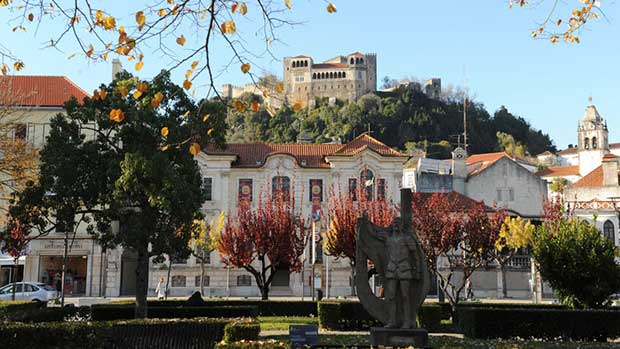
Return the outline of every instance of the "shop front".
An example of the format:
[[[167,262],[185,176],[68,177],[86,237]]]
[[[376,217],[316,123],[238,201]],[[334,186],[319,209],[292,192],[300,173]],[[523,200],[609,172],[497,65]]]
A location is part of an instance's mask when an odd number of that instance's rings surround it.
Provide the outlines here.
[[[64,289],[65,295],[69,296],[76,295],[85,295],[86,291],[88,260],[88,255],[80,256],[68,256]],[[48,285],[60,292],[62,285],[62,279],[63,255],[55,255],[49,256],[45,255],[40,257],[39,276],[38,281]]]
[[[14,259],[8,255],[0,254],[0,287],[6,285],[15,281],[18,282],[23,280],[24,266],[25,257],[20,257],[18,260],[17,271],[15,271],[15,266]]]

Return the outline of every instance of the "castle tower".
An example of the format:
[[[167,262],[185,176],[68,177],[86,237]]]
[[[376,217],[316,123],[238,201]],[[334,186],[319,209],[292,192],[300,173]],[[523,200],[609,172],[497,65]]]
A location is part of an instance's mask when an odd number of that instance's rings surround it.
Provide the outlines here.
[[[592,98],[590,96],[589,103],[586,109],[583,117],[578,126],[578,147],[580,174],[584,176],[601,165],[603,157],[609,153],[608,132],[607,126],[603,119],[592,102]]]
[[[377,89],[377,74],[376,57],[376,53],[366,53],[367,75],[367,82],[366,84],[367,92],[375,92]]]

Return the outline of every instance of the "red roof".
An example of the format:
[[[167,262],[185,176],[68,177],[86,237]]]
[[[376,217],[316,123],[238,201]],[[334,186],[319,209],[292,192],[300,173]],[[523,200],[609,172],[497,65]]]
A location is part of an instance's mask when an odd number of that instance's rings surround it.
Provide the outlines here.
[[[303,55],[299,55],[291,58],[297,59],[295,58],[310,58],[309,56]]]
[[[500,159],[505,157],[510,158],[508,154],[504,152],[496,152],[494,153],[490,153],[478,154],[472,155],[467,158],[467,165],[470,171],[471,176],[475,175],[483,171],[490,166],[496,162]]]
[[[557,154],[563,155],[565,155],[576,154],[578,152],[578,148],[576,146],[574,147],[568,148],[561,151]]]
[[[233,163],[233,167],[262,167],[265,163],[268,157],[279,154],[284,154],[292,156],[296,159],[299,166],[309,168],[329,168],[330,166],[324,157],[332,155],[352,156],[366,149],[370,149],[384,156],[393,156],[406,157],[406,155],[396,151],[375,139],[365,134],[362,134],[347,144],[271,144],[261,143],[239,144],[227,144],[224,149],[219,149],[211,144],[206,147],[205,153],[212,155],[233,155],[237,156],[237,160]]]
[[[543,177],[558,177],[575,175],[579,175],[579,166],[554,166],[543,169],[536,174]]]
[[[0,86],[3,91],[10,91],[10,94],[0,97],[0,105],[38,107],[63,107],[65,102],[73,96],[80,102],[89,95],[65,76],[26,76],[16,75],[14,76],[0,76]]]
[[[464,211],[473,209],[477,205],[481,203],[483,204],[485,203],[481,201],[477,201],[469,197],[454,191],[449,192],[431,193],[421,192],[413,193],[414,197],[421,197],[425,201],[429,199],[434,193],[439,195],[446,196],[449,202],[453,204],[456,211]],[[494,209],[484,204],[485,208],[485,211],[494,211]]]
[[[358,51],[356,52],[355,52],[349,55],[350,56],[364,56],[364,54]]]
[[[601,165],[585,176],[570,186],[573,187],[599,187],[603,185],[603,169],[602,165]]]
[[[312,68],[320,69],[335,68],[347,68],[348,66],[348,64],[344,63],[321,63],[319,64],[312,64]]]

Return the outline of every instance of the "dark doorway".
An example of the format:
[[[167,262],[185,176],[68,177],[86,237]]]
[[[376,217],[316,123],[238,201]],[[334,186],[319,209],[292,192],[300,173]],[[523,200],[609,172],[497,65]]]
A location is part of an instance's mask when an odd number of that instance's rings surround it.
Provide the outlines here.
[[[279,268],[274,276],[272,280],[272,286],[277,287],[289,287],[290,285],[290,272],[289,268]]]

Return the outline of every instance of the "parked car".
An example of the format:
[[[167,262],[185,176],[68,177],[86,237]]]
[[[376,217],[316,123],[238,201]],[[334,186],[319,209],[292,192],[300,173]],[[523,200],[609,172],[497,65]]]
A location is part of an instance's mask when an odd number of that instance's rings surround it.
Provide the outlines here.
[[[43,283],[33,282],[18,282],[16,285],[15,300],[44,302],[46,303],[57,298],[57,293],[55,289]],[[12,298],[14,284],[10,284],[0,288],[0,300],[4,301],[13,299]]]

